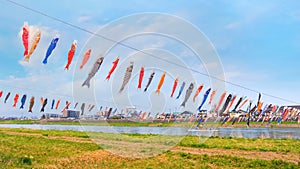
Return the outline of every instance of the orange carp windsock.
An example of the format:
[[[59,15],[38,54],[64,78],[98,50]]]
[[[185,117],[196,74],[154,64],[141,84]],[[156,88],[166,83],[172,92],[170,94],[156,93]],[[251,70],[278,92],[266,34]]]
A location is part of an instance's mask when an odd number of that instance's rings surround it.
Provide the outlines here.
[[[90,58],[91,50],[92,49],[88,49],[85,53],[81,64],[80,67],[80,69],[82,69],[89,59]]]
[[[56,104],[55,110],[56,109],[57,110],[59,106],[60,102],[60,100],[58,100]]]
[[[193,102],[195,102],[196,99],[199,94],[203,88],[203,84],[201,84],[197,89],[195,94],[193,98]]]
[[[226,95],[226,92],[224,92],[221,96],[219,101],[214,111],[214,112],[218,111]]]
[[[139,77],[138,85],[138,89],[141,89],[142,82],[144,75],[144,67],[141,67]]]
[[[209,104],[212,104],[213,99],[216,93],[216,90],[213,90],[210,96]]]
[[[22,39],[23,45],[25,49],[24,52],[24,56],[28,55],[28,51],[29,37],[29,30],[27,22],[24,22],[24,24],[22,28],[23,32],[22,33]]]
[[[117,66],[119,61],[119,57],[117,57],[113,63],[111,64],[113,64],[106,78],[106,80],[109,80],[112,73],[113,73]]]
[[[263,106],[263,102],[258,102],[257,111],[257,112],[261,112],[262,106]]]
[[[74,40],[71,46],[71,48],[68,53],[68,59],[67,63],[65,67],[66,70],[68,70],[71,63],[73,59],[77,46],[77,42],[78,41]]]
[[[40,40],[41,36],[41,31],[38,30],[38,32],[36,32],[34,36],[34,40],[33,44],[32,44],[28,54],[25,56],[24,61],[28,62],[30,58],[30,57],[33,53],[37,46]]]
[[[18,103],[19,95],[20,94],[16,94],[14,98],[14,102],[13,107],[16,107],[17,101]]]
[[[42,96],[40,99],[41,104],[43,104],[44,100],[44,98]]]
[[[160,90],[164,82],[164,81],[166,74],[165,72],[164,72],[161,77],[156,91],[155,93],[159,94],[160,92]]]
[[[175,91],[178,83],[178,77],[176,77],[176,78],[173,85],[172,92],[170,97],[173,97]]]

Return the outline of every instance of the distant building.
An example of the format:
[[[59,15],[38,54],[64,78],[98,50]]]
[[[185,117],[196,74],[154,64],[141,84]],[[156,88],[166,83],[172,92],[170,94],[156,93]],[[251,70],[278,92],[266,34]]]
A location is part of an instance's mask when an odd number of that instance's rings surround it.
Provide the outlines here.
[[[47,119],[54,118],[60,118],[60,115],[58,114],[54,114],[46,113],[46,115],[45,115]]]
[[[67,111],[63,113],[63,117],[65,118],[69,118],[78,119],[80,114],[80,111],[74,110],[67,110]]]

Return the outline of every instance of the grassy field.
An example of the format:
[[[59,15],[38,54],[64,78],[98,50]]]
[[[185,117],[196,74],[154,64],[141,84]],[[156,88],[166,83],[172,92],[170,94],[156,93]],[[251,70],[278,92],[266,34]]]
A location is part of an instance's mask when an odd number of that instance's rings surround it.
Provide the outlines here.
[[[233,138],[221,138],[217,137],[209,138],[202,138],[190,136],[182,138],[174,136],[143,135],[131,134],[88,133],[82,132],[46,130],[14,129],[8,129],[0,128],[0,168],[150,168],[226,168],[300,168],[300,140],[282,139],[255,139]],[[156,147],[162,147],[169,145],[168,149],[157,155],[151,156],[147,158],[132,158],[120,156],[120,153],[113,153],[115,149],[120,150],[127,144],[126,148],[133,148],[142,143],[147,148],[150,144]],[[134,153],[127,150],[121,151],[128,154]],[[148,152],[142,151],[137,154],[141,155]],[[100,146],[94,142],[100,143]]]
[[[84,125],[105,126],[147,126],[168,127],[187,127],[196,126],[197,122],[192,123],[190,122],[169,122],[167,121],[162,123],[160,122],[145,122],[141,121],[137,122],[121,122],[123,121],[115,122],[98,121],[89,122],[79,121],[81,122],[75,121],[58,121],[36,120],[0,120],[0,124],[35,124],[56,125]],[[262,122],[251,122],[250,125],[252,127],[276,127],[274,128],[281,127],[300,127],[300,123],[299,125],[298,122],[291,122],[287,121],[289,122],[283,122],[279,125],[277,125],[277,122],[273,122],[269,125],[267,125],[266,121],[262,126]],[[204,125],[209,126],[216,127],[220,127],[221,126],[221,122],[214,123],[212,122],[208,122]],[[239,127],[246,127],[246,122],[238,122],[234,124],[234,126]],[[224,124],[223,127],[231,126],[231,122]]]

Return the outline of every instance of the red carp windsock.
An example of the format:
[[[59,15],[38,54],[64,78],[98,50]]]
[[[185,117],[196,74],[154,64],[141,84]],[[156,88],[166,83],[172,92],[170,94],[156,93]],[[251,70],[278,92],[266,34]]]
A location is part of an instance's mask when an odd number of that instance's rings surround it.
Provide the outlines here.
[[[175,91],[178,84],[178,77],[176,77],[176,78],[173,85],[172,92],[170,97],[173,97]]]
[[[144,75],[144,67],[141,67],[139,77],[138,85],[138,89],[141,89],[142,82]]]
[[[14,98],[14,102],[13,107],[16,107],[17,101],[18,103],[19,95],[20,94],[16,94]]]
[[[201,84],[197,89],[195,94],[193,98],[193,102],[195,102],[196,99],[199,94],[203,88],[203,84]]]
[[[68,70],[71,63],[73,59],[77,46],[77,42],[78,41],[74,40],[68,53],[68,59],[67,63],[65,67],[66,70]]]
[[[29,32],[28,23],[26,22],[24,22],[24,24],[22,28],[22,39],[23,45],[25,49],[24,52],[24,56],[28,55],[28,51],[29,37]]]
[[[112,73],[113,73],[117,66],[119,61],[119,57],[117,57],[113,63],[111,64],[113,64],[106,78],[106,80],[109,80]]]

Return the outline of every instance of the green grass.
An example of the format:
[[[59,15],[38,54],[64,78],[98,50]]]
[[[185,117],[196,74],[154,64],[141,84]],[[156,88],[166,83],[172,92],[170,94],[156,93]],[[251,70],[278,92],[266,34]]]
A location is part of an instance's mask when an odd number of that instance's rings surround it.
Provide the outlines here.
[[[212,137],[208,139],[204,138],[199,138],[191,136],[187,136],[178,144],[181,146],[199,148],[216,148],[227,149],[248,150],[253,150],[265,152],[265,151],[278,152],[290,152],[299,153],[300,155],[300,140],[288,139],[265,139],[257,138],[253,139],[249,138],[244,138],[216,137]]]
[[[133,122],[105,122],[101,121],[97,122],[88,122],[80,121],[82,122],[74,121],[56,121],[58,122],[52,121],[32,120],[0,120],[0,124],[35,124],[56,125],[84,125],[105,126],[130,126],[134,127],[145,126],[169,127],[189,127],[197,125],[197,122],[192,123],[188,122],[169,122],[167,121],[162,123],[160,122],[142,122],[144,121],[137,122],[131,121]],[[269,127],[285,127],[285,125],[291,125],[289,124],[295,125],[299,123],[297,122],[292,122],[286,121],[288,122],[283,122],[279,125],[277,125],[277,122],[272,122]],[[207,122],[206,125],[208,127],[214,127],[221,126],[221,122],[216,122],[218,123],[212,122]],[[257,127],[261,127],[261,122],[251,122],[250,125]],[[236,126],[246,127],[246,122],[238,122],[240,123],[235,123],[235,127]],[[263,126],[267,125],[266,121]],[[227,123],[227,124],[231,125],[231,122]]]
[[[79,142],[63,140],[64,137],[77,138],[88,141],[91,135],[87,135],[85,132],[67,131],[45,130],[17,129],[4,129],[0,128],[0,168],[42,168],[46,167],[59,168],[176,168],[223,168],[221,169],[233,168],[299,168],[299,164],[278,160],[247,159],[240,157],[228,155],[210,155],[206,154],[200,155],[183,152],[176,152],[168,151],[158,156],[140,159],[133,159],[123,158],[106,152],[93,142]],[[255,139],[233,138],[220,138],[216,137],[210,138],[203,142],[203,138],[188,136],[183,139],[179,144],[181,146],[200,148],[211,148],[228,149],[245,150],[250,151],[254,150],[263,152],[267,151],[290,152],[296,153],[295,159],[300,153],[300,140],[282,139]],[[109,140],[120,139],[126,141],[131,142],[143,140],[151,141],[152,137],[156,137],[159,135],[146,135],[132,134],[120,135],[105,133],[101,133],[94,136]],[[164,136],[152,141],[164,142],[167,138]],[[177,139],[174,136],[168,138]]]

